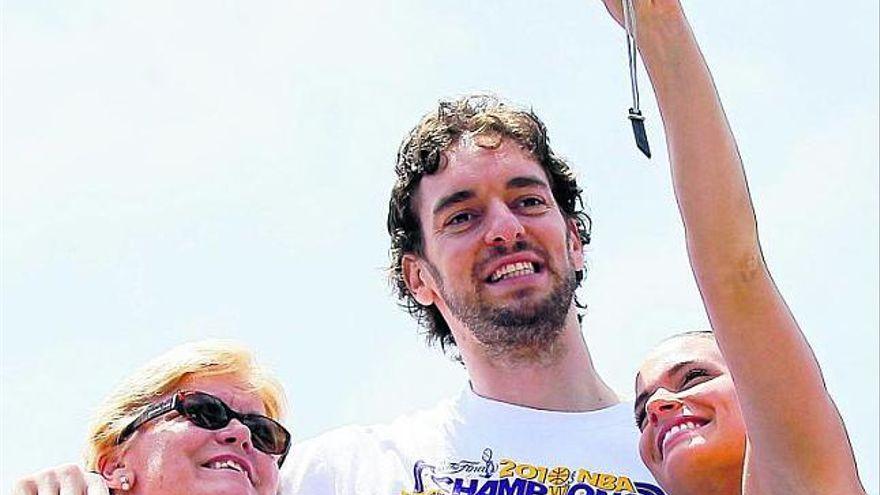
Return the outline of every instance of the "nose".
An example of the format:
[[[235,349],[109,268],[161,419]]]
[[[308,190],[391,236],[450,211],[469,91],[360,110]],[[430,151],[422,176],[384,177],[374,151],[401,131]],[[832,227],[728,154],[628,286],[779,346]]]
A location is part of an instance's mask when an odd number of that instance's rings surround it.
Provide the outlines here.
[[[676,413],[683,407],[683,401],[673,394],[663,389],[658,389],[645,405],[648,418],[652,425],[656,425],[662,417]]]
[[[218,441],[225,444],[240,445],[244,450],[248,450],[252,446],[250,429],[239,421],[238,419],[232,419],[226,427],[217,430],[216,436]]]
[[[484,238],[485,243],[489,245],[502,245],[514,242],[520,239],[524,233],[524,227],[517,216],[507,205],[503,203],[490,208],[488,226]]]

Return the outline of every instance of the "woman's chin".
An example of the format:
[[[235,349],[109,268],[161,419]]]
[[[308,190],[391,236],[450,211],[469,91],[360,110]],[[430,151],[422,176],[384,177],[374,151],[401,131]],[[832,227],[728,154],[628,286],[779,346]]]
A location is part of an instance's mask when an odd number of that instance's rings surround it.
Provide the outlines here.
[[[743,450],[722,446],[715,446],[704,438],[695,436],[668,446],[658,470],[654,474],[657,479],[667,490],[673,493],[694,493],[704,492],[707,487],[712,486],[722,479],[740,478],[743,459]]]

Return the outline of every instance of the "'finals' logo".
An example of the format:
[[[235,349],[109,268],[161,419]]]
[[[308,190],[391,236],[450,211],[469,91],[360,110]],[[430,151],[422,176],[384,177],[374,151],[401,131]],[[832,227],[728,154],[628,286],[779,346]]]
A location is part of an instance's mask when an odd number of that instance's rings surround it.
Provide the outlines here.
[[[413,491],[402,491],[400,495],[665,495],[662,489],[651,483],[633,480],[626,476],[563,466],[539,466],[502,458],[497,464],[493,459],[493,451],[487,447],[482,453],[480,460],[451,460],[436,466],[420,460],[413,465]]]

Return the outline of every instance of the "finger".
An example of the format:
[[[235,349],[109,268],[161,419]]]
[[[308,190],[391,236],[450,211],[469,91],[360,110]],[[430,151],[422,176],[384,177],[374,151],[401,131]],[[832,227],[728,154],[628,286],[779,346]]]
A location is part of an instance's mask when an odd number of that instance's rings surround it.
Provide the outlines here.
[[[68,468],[58,473],[59,495],[85,495],[86,491],[86,484],[81,470],[76,466],[75,470]]]
[[[623,24],[623,11],[622,0],[603,0],[604,5],[609,14],[613,17],[612,18],[622,26]]]
[[[31,478],[25,478],[20,480],[14,485],[12,493],[14,495],[37,495],[37,485],[35,481]]]
[[[89,473],[86,475],[87,491],[87,495],[109,495],[109,489],[106,484],[104,479],[100,475],[93,473]]]
[[[48,471],[38,474],[36,477],[36,486],[37,488],[36,495],[60,495],[58,480],[54,471]]]

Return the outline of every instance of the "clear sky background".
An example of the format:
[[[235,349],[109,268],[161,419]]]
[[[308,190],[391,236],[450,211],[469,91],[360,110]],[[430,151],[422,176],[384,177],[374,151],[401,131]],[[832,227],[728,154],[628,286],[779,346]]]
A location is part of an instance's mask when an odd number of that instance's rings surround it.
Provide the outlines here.
[[[343,424],[383,421],[456,392],[467,383],[463,369],[424,344],[415,322],[396,307],[382,271],[387,263],[386,208],[396,150],[403,135],[441,97],[488,90],[533,107],[548,124],[555,149],[573,162],[586,191],[595,229],[583,299],[590,305],[583,328],[599,369],[615,389],[629,395],[637,365],[652,344],[677,331],[709,328],[685,257],[682,230],[672,194],[660,120],[643,73],[643,98],[654,159],[649,162],[637,153],[625,113],[630,103],[623,32],[609,18],[599,0],[293,1],[280,2],[176,1],[125,2],[23,0],[2,2],[2,281],[0,492],[6,492],[18,476],[59,463],[78,461],[91,411],[122,376],[176,343],[207,337],[233,338],[249,344],[281,377],[293,406],[289,423],[299,440]],[[711,67],[745,161],[768,265],[821,362],[829,388],[843,413],[868,492],[878,493],[878,5],[875,0],[838,2],[686,0],[686,9]]]

